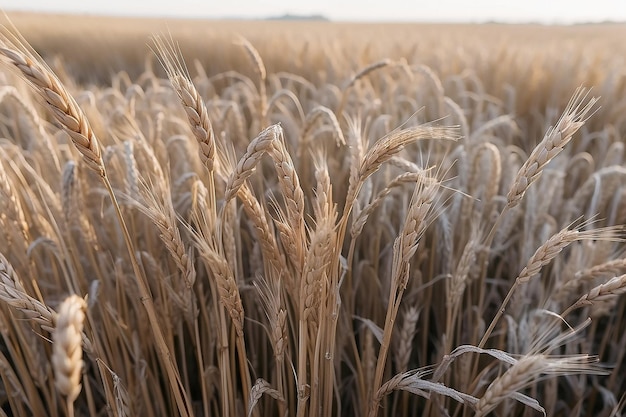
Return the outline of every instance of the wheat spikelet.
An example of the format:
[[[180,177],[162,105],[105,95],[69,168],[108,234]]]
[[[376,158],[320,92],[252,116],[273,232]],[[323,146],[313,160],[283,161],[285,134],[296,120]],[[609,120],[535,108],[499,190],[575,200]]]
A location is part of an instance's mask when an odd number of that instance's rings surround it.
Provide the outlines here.
[[[491,383],[486,391],[476,405],[475,412],[477,417],[482,416],[487,414],[503,401],[510,397],[512,393],[522,389],[533,381],[546,368],[545,358],[541,355],[531,355],[521,359],[501,376],[497,378]]]
[[[539,178],[545,166],[560,153],[569,142],[574,134],[581,128],[596,102],[596,98],[589,99],[587,103],[583,105],[588,95],[585,89],[579,88],[574,94],[568,105],[557,123],[554,127],[549,128],[541,142],[535,147],[529,157],[518,172],[507,196],[507,207],[512,208],[518,205],[529,186]]]
[[[363,228],[372,212],[377,208],[394,189],[406,184],[414,184],[420,181],[432,182],[434,184],[436,180],[427,176],[427,170],[421,170],[418,172],[409,172],[399,175],[386,185],[384,189],[379,192],[373,199],[354,216],[353,222],[351,228],[351,234],[354,239],[362,232]]]
[[[422,125],[394,132],[375,143],[365,154],[360,162],[358,173],[358,182],[362,182],[373,173],[377,171],[383,163],[390,159],[399,152],[407,145],[416,141],[430,138],[434,139],[451,140],[457,140],[456,128],[421,126]]]
[[[100,145],[87,119],[78,105],[52,71],[20,41],[20,39],[10,33],[6,28],[2,27],[2,34],[0,34],[0,54],[4,55],[21,73],[26,81],[41,95],[51,113],[71,138],[77,150],[82,154],[85,161],[89,167],[103,177],[106,175],[101,153]]]
[[[233,272],[225,259],[210,246],[203,238],[196,236],[196,242],[201,255],[206,262],[207,266],[211,271],[215,280],[220,300],[231,318],[236,331],[239,337],[243,337],[244,311],[239,291]]]
[[[210,173],[214,169],[216,153],[216,141],[212,126],[206,106],[190,77],[179,50],[178,51],[174,45],[173,41],[167,42],[157,36],[154,41],[158,57],[166,71],[168,77],[181,102],[186,113],[193,133],[199,145],[200,157],[202,162]]]
[[[163,190],[151,190],[145,189],[142,193],[146,204],[136,203],[135,206],[152,220],[159,230],[161,239],[181,273],[187,290],[192,288],[196,278],[196,273],[193,261],[193,257],[189,256],[190,252],[183,241],[176,219],[176,214],[171,200],[169,191]]]
[[[270,384],[265,379],[259,378],[255,383],[252,388],[250,393],[250,397],[248,413],[248,417],[251,416],[254,408],[263,395],[268,395],[277,400],[282,402],[285,400],[278,390],[272,388]]]
[[[404,291],[407,286],[409,278],[409,263],[416,251],[420,240],[427,226],[433,219],[432,209],[439,187],[439,183],[431,183],[420,179],[416,184],[409,208],[400,235],[394,240],[393,251],[393,259],[391,275],[391,285],[385,320],[383,338],[378,356],[373,386],[373,392],[378,392],[381,386],[393,329]],[[375,394],[370,404],[369,413],[370,417],[375,417],[381,396]]]
[[[500,151],[496,146],[491,143],[482,143],[476,148],[472,171],[478,174],[480,185],[476,186],[472,180],[468,188],[484,188],[481,198],[487,203],[492,202],[499,190],[501,178],[501,156]],[[471,193],[478,198],[478,193]]]
[[[288,341],[286,331],[286,310],[281,307],[281,284],[280,280],[274,280],[270,281],[258,275],[254,283],[263,302],[263,306],[270,325],[270,331],[271,339],[273,344],[275,357],[278,362],[282,362],[284,358],[285,349]]]
[[[368,75],[377,70],[388,66],[394,63],[389,59],[384,59],[373,63],[363,68],[356,73],[349,79],[344,83],[343,89],[346,90],[351,87],[360,79]]]
[[[130,416],[131,414],[130,400],[129,395],[126,388],[123,384],[119,376],[110,370],[113,381],[113,388],[115,399],[115,404],[116,408],[117,416],[122,417]]]
[[[285,146],[282,135],[274,141],[273,146],[269,149],[269,154],[274,162],[275,168],[277,172],[279,185],[285,201],[287,212],[286,219],[290,227],[287,230],[293,234],[289,241],[300,243],[300,247],[296,247],[295,259],[301,260],[306,244],[306,239],[304,219],[305,204],[303,191],[300,185],[300,181],[293,162]]]
[[[301,319],[306,322],[310,320],[315,323],[318,321],[317,310],[321,301],[321,286],[323,285],[326,274],[326,270],[329,264],[332,255],[328,249],[332,247],[333,237],[334,234],[332,221],[329,218],[318,220],[317,226],[311,237],[311,243],[303,267],[303,276],[301,284]]]
[[[602,284],[595,287],[587,293],[582,296],[578,301],[567,309],[561,316],[565,316],[573,310],[584,306],[607,301],[610,301],[623,294],[626,293],[626,275],[620,275],[622,276],[617,276]]]
[[[428,181],[430,179],[420,177],[416,185],[414,194],[403,227],[397,240],[399,259],[401,260],[393,273],[393,279],[399,278],[396,288],[402,288],[406,287],[406,278],[409,278],[402,271],[414,254],[417,249],[418,240],[423,234],[432,219],[432,210],[439,187],[439,182]],[[407,277],[401,279],[400,276]]]
[[[299,298],[296,305],[299,307],[297,381],[299,398],[297,415],[302,416],[306,407],[307,402],[310,396],[316,401],[311,403],[311,407],[316,407],[319,388],[315,380],[316,371],[309,371],[308,368],[314,369],[318,364],[318,358],[311,349],[312,342],[318,338],[325,299],[329,278],[331,274],[330,267],[334,258],[333,244],[336,234],[334,227],[335,218],[330,212],[321,218],[317,219],[316,229],[312,232],[309,246],[302,269],[302,276],[299,283]],[[307,382],[307,373],[312,373],[314,389]]]
[[[572,230],[567,228],[563,229],[551,237],[536,250],[516,279],[513,285],[504,299],[489,327],[483,336],[478,346],[481,348],[485,346],[487,339],[493,330],[497,322],[503,313],[513,294],[519,285],[526,283],[539,273],[543,267],[547,265],[566,247],[575,241],[584,240],[602,240],[611,241],[620,240],[620,233],[623,229],[623,227],[611,227],[601,228],[584,231]]]
[[[365,141],[362,130],[360,117],[352,117],[346,116],[347,125],[347,142],[350,157],[349,188],[352,190],[358,187],[357,181],[359,180],[359,168],[365,152]]]
[[[403,372],[407,371],[409,361],[413,346],[413,341],[416,331],[416,327],[419,316],[419,311],[416,307],[412,306],[405,311],[403,316],[404,320],[399,334],[396,352],[395,356],[398,370],[399,372]]]
[[[255,139],[250,142],[245,153],[240,159],[235,169],[228,178],[226,186],[225,195],[226,202],[230,200],[236,195],[238,190],[245,181],[253,172],[257,164],[264,154],[270,151],[273,147],[273,143],[282,133],[282,128],[278,125],[273,125],[263,130]]]
[[[240,275],[238,263],[238,255],[237,236],[240,231],[237,222],[238,215],[237,214],[237,208],[235,204],[229,204],[224,207],[223,217],[222,240],[223,252],[232,270],[237,271],[236,275]]]
[[[132,141],[124,141],[124,158],[126,165],[126,180],[128,189],[128,193],[130,197],[135,199],[139,197],[139,175],[137,166],[137,162],[134,155],[134,145]]]
[[[619,232],[623,229],[620,227],[607,227],[584,231],[564,229],[552,236],[543,244],[537,249],[517,278],[520,283],[528,282],[532,277],[538,274],[542,267],[546,265],[553,259],[566,247],[575,241],[586,240],[619,240]]]
[[[607,276],[618,274],[626,269],[626,259],[622,258],[605,262],[591,267],[576,271],[571,279],[565,282],[557,288],[552,296],[553,299],[560,301],[564,301],[579,288],[596,280]]]
[[[238,42],[245,49],[250,61],[254,63],[254,68],[255,72],[259,79],[265,81],[267,75],[264,63],[258,51],[254,47],[248,40],[244,38],[240,38]]]
[[[85,217],[85,211],[80,209],[84,202],[82,196],[80,180],[78,173],[77,174],[78,167],[75,161],[69,160],[65,165],[62,172],[61,197],[61,203],[63,215],[67,226],[67,230],[75,229],[79,231],[81,236],[88,244],[97,249],[99,246],[96,233],[93,226]]]
[[[454,311],[458,306],[467,286],[471,268],[474,265],[479,247],[479,239],[471,239],[465,246],[462,253],[456,268],[449,282],[448,292],[448,296],[446,300],[446,305],[450,311]]]
[[[573,242],[579,239],[581,232],[574,230],[564,229],[559,232],[548,239],[545,243],[541,245],[531,257],[517,278],[520,283],[528,282],[533,277],[538,274],[542,267],[550,263],[562,250]]]
[[[261,117],[261,124],[264,125],[267,114],[268,104],[267,106],[266,83],[267,74],[265,66],[259,53],[247,39],[240,37],[239,44],[244,47],[248,57],[254,65],[254,69],[255,73],[258,78],[258,91],[259,113]]]
[[[74,295],[65,299],[60,305],[54,331],[52,335],[53,350],[51,360],[55,376],[55,385],[60,393],[67,398],[68,406],[72,404],[81,391],[80,379],[83,365],[82,358],[81,336],[85,317],[86,303],[81,297]]]
[[[62,189],[61,198],[65,220],[69,224],[77,219],[79,214],[79,205],[76,197],[78,193],[77,186],[78,188],[78,182],[76,172],[76,163],[71,160],[64,165],[62,176]]]
[[[567,357],[558,357],[554,358],[540,354],[533,354],[525,356],[519,360],[503,374],[492,382],[475,406],[475,416],[485,416],[502,402],[511,397],[523,402],[541,412],[545,413],[542,407],[534,400],[518,392],[533,384],[538,377],[543,374],[554,376],[568,375],[579,373],[604,373],[603,370],[594,368],[592,364],[597,362],[597,358],[587,355],[579,355]]]
[[[478,399],[470,395],[463,393],[439,383],[423,379],[429,372],[418,369],[397,374],[380,387],[376,394],[377,401],[381,399],[385,396],[394,391],[406,391],[430,400],[430,394],[435,393],[447,396],[463,404],[468,404],[472,406],[478,402]]]
[[[44,304],[27,294],[20,280],[12,266],[2,254],[0,254],[0,299],[9,305],[23,312],[26,317],[40,325],[43,329],[51,332],[53,330],[55,321],[55,312]]]
[[[282,274],[288,286],[291,286],[290,276],[285,265],[285,260],[278,247],[275,236],[268,223],[266,215],[258,200],[255,197],[250,189],[245,184],[239,187],[237,194],[239,199],[242,203],[244,211],[252,223],[257,234],[257,238],[260,243],[264,259],[268,266],[272,268],[269,272],[276,274]]]
[[[336,116],[334,112],[328,108],[320,105],[312,109],[307,115],[303,126],[301,135],[302,139],[301,147],[298,149],[298,153],[302,155],[302,149],[304,149],[304,145],[309,144],[307,139],[310,131],[317,122],[322,116],[326,116],[332,128],[333,135],[338,146],[346,143],[344,136]]]

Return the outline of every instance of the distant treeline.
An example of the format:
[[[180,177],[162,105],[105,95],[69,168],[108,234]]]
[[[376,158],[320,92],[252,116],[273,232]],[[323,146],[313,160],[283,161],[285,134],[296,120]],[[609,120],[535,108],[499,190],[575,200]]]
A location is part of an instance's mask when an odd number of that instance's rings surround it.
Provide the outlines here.
[[[308,15],[303,15],[285,14],[285,15],[269,17],[267,20],[294,20],[317,21],[330,21],[330,19],[325,16],[320,14]]]

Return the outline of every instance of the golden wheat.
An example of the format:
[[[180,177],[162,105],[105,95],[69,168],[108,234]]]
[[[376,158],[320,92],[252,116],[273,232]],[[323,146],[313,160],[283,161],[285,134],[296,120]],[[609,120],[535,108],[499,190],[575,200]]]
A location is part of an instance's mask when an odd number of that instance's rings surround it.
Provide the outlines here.
[[[388,25],[383,36],[369,25],[274,22],[186,22],[172,25],[169,40],[155,36],[152,52],[143,43],[163,28],[135,19],[127,26],[86,16],[74,21],[49,17],[19,20],[46,64],[14,29],[3,29],[0,50],[3,66],[0,95],[0,223],[7,237],[0,240],[0,410],[6,415],[178,415],[182,416],[471,415],[617,415],[624,390],[624,219],[624,104],[623,51],[619,26],[544,27]],[[66,294],[88,294],[85,300],[73,295],[74,309],[65,309]],[[55,36],[43,35],[56,20]],[[131,46],[141,38],[141,51]],[[82,170],[79,154],[90,170]]]

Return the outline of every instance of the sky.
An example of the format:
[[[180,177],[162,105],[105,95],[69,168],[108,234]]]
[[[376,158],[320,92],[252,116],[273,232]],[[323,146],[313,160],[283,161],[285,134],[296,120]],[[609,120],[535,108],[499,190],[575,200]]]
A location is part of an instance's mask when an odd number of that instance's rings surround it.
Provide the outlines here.
[[[237,17],[248,18],[262,18],[287,14],[305,15],[310,14],[321,14],[333,20],[347,21],[406,21],[429,22],[474,22],[497,21],[513,23],[533,22],[562,24],[605,21],[626,21],[626,0],[518,0],[514,1],[498,0],[352,0],[315,0],[311,1],[285,0],[166,0],[143,1],[123,0],[0,0],[0,8],[6,11],[25,10],[43,12],[163,17],[229,18]]]

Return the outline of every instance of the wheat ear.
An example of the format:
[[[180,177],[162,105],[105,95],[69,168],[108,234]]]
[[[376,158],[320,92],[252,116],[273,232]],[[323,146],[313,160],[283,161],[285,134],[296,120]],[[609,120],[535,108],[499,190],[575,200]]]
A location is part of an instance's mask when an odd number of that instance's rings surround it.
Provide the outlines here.
[[[419,311],[414,305],[405,310],[403,318],[404,318],[403,324],[398,338],[395,358],[397,367],[399,372],[405,372],[407,371],[410,358],[413,348],[413,339],[417,331],[416,327],[419,317]]]
[[[77,295],[72,295],[64,300],[59,307],[55,330],[52,335],[52,344],[53,348],[51,361],[55,377],[55,385],[60,393],[66,397],[69,417],[73,416],[73,404],[81,390],[81,374],[83,365],[82,356],[82,331],[85,318],[86,301]]]
[[[71,138],[76,148],[82,155],[88,166],[102,177],[106,176],[99,143],[85,116],[73,98],[67,92],[59,80],[45,64],[41,63],[37,57],[28,51],[25,45],[16,37],[12,35],[3,26],[0,36],[0,54],[4,55],[21,73],[26,81],[35,89],[44,100],[46,105],[54,117]]]
[[[616,276],[626,269],[626,259],[622,258],[612,260],[578,271],[574,274],[573,278],[565,282],[557,288],[551,298],[561,301],[566,299],[583,284],[596,280],[600,278],[604,278],[611,275]]]
[[[200,157],[202,162],[210,172],[214,169],[216,150],[216,144],[215,137],[206,106],[190,77],[185,64],[181,57],[180,51],[175,46],[173,41],[167,42],[159,37],[155,37],[154,41],[156,53],[164,68],[171,83],[181,102],[186,113],[193,133],[199,145]]]
[[[246,180],[254,171],[258,163],[264,154],[272,149],[274,141],[282,134],[282,129],[279,124],[272,125],[265,129],[254,139],[249,144],[245,153],[238,162],[236,167],[227,180],[226,188],[224,193],[226,202],[230,201],[237,193],[239,189]]]
[[[268,106],[267,102],[266,83],[267,74],[265,66],[259,53],[255,47],[245,38],[241,37],[238,43],[243,46],[250,60],[254,65],[253,67],[258,79],[258,89],[259,113],[261,116],[261,124],[262,126],[266,124],[267,112]]]
[[[546,165],[559,154],[570,141],[572,137],[584,124],[598,99],[593,97],[583,105],[589,93],[583,88],[578,88],[571,99],[563,114],[554,127],[549,128],[541,142],[535,148],[520,169],[507,196],[507,209],[513,208],[519,204],[529,186],[539,178]]]
[[[301,266],[306,248],[306,240],[305,219],[304,212],[305,208],[304,193],[301,187],[299,178],[292,159],[287,149],[283,139],[281,130],[279,137],[274,141],[274,145],[270,148],[269,153],[274,163],[278,176],[278,180],[285,203],[286,207],[286,218],[288,227],[282,229],[282,235],[286,237],[287,242],[292,243],[284,246],[295,265]]]
[[[602,284],[595,287],[590,291],[582,296],[579,300],[563,312],[562,315],[564,317],[572,311],[578,308],[598,302],[607,301],[613,299],[618,296],[626,293],[626,275],[620,275],[622,276],[617,276]]]
[[[357,81],[380,69],[384,68],[393,64],[393,61],[389,59],[383,59],[373,63],[363,68],[358,71],[352,76],[344,82],[342,89],[341,101],[340,102],[337,109],[336,114],[341,115],[347,103],[349,89],[354,86]]]
[[[579,355],[560,357],[553,357],[541,354],[531,354],[521,358],[503,374],[494,380],[489,386],[482,397],[475,405],[475,417],[485,416],[502,402],[509,398],[513,398],[545,414],[545,410],[541,407],[537,401],[519,392],[535,383],[541,375],[560,376],[575,374],[604,374],[603,370],[591,365],[596,362],[598,358],[587,355]]]
[[[584,240],[619,240],[618,232],[622,227],[609,227],[586,231],[570,230],[566,228],[549,238],[544,244],[539,247],[529,260],[527,264],[516,279],[513,285],[507,294],[490,325],[480,341],[478,347],[483,348],[487,340],[504,311],[514,292],[518,286],[529,281],[540,272],[543,267],[547,265],[565,248],[575,241]]]

